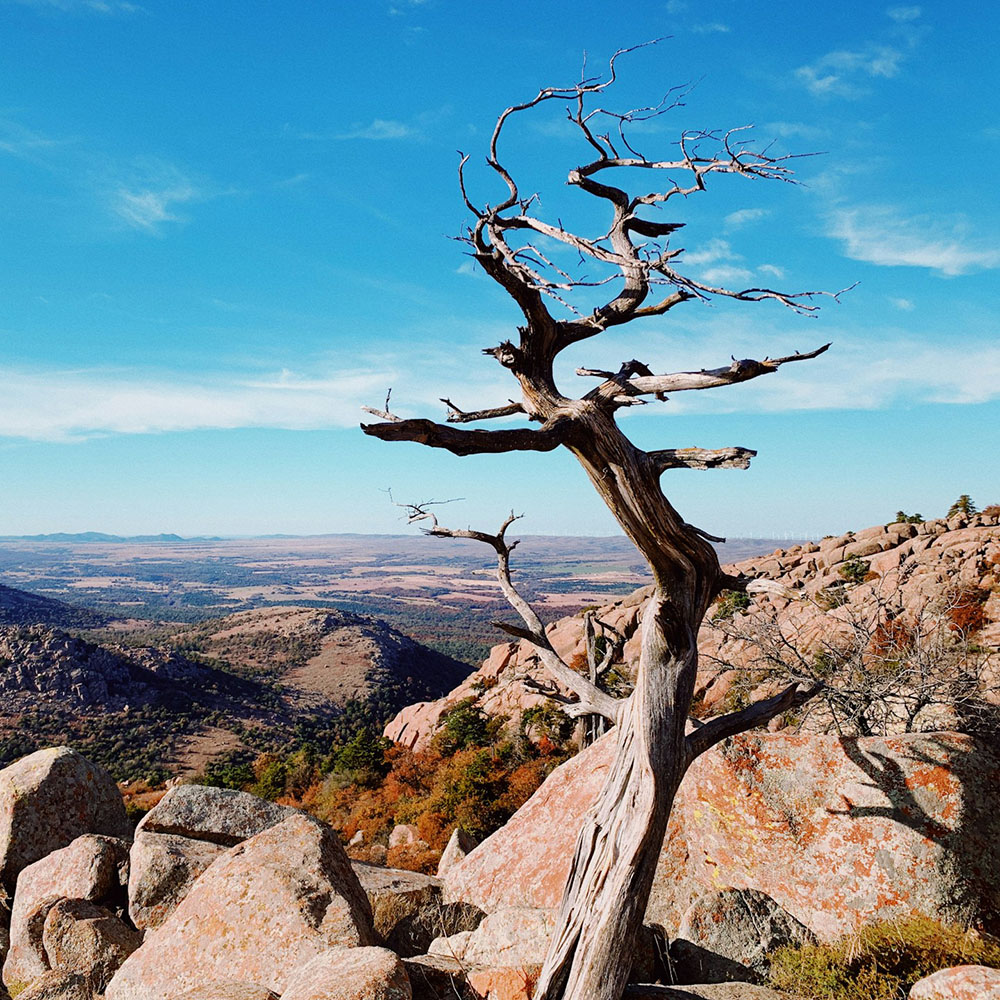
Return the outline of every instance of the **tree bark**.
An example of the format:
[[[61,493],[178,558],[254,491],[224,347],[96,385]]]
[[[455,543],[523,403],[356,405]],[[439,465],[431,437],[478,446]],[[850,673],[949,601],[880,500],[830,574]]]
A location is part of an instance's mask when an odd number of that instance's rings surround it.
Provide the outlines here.
[[[702,192],[710,175],[790,180],[786,159],[749,148],[740,131],[682,134],[679,160],[658,160],[639,155],[623,134],[624,124],[662,114],[678,102],[618,114],[599,108],[585,111],[584,102],[615,81],[615,62],[624,50],[611,57],[609,80],[592,78],[566,88],[543,88],[534,99],[506,109],[497,120],[485,163],[508,193],[499,202],[476,207],[467,191],[464,154],[458,171],[462,196],[475,221],[464,236],[478,265],[514,299],[525,319],[516,345],[509,340],[485,350],[518,379],[522,398],[507,405],[463,411],[448,399],[450,426],[426,420],[402,420],[385,411],[372,411],[385,422],[364,426],[365,432],[385,440],[416,442],[460,455],[567,448],[576,456],[599,495],[650,565],[655,589],[642,615],[640,656],[633,693],[623,706],[605,707],[604,716],[617,715],[617,753],[605,784],[580,833],[555,931],[533,1000],[621,1000],[674,797],[690,761],[717,738],[758,725],[815,693],[797,688],[720,722],[699,740],[684,735],[697,671],[697,632],[708,607],[723,587],[748,589],[752,581],[724,576],[706,534],[683,520],[664,496],[658,480],[668,468],[745,468],[755,453],[749,448],[639,450],[615,424],[616,410],[673,392],[724,387],[772,373],[785,363],[817,357],[828,348],[756,362],[747,358],[713,370],[655,375],[639,361],[626,362],[617,374],[583,368],[579,373],[607,379],[581,399],[566,398],[555,385],[553,363],[563,349],[630,321],[661,316],[683,303],[721,297],[744,302],[774,301],[799,313],[815,312],[817,292],[785,292],[768,288],[718,289],[679,272],[681,250],[645,241],[671,236],[682,224],[642,218],[637,211]],[[497,152],[502,130],[511,117],[547,101],[563,102],[595,158],[569,172],[568,183],[602,201],[612,220],[607,232],[589,238],[528,214],[535,197],[523,198]],[[579,253],[582,263],[617,270],[618,292],[586,313],[573,306],[573,291],[605,285],[607,279],[573,279],[528,242],[536,233]],[[635,197],[605,180],[633,170],[667,174],[667,189]],[[542,425],[538,429],[460,430],[454,424],[519,414]],[[528,637],[554,672],[563,669],[538,624],[524,613]],[[545,305],[554,300],[575,316],[557,320]],[[657,284],[668,293],[648,301]],[[595,130],[598,122],[611,125],[606,135]],[[700,151],[709,142],[717,148],[711,155]],[[502,530],[495,547],[503,559]],[[687,174],[687,185],[668,178]]]

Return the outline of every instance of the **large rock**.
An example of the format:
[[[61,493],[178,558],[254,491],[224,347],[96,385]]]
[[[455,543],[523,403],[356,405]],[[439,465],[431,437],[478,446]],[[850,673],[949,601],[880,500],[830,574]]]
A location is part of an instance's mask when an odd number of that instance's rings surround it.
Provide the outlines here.
[[[1000,970],[983,966],[965,965],[941,970],[917,982],[911,989],[909,996],[910,1000],[1000,1000]]]
[[[19,873],[27,866],[70,843],[82,834],[103,834],[115,837],[131,837],[131,829],[119,791],[108,773],[69,747],[43,749],[27,756],[0,771],[0,883],[9,891],[13,890]]]
[[[74,899],[62,899],[49,910],[44,923],[42,941],[46,958],[53,969],[85,975],[96,993],[103,993],[108,983],[127,957],[139,947],[142,941],[141,933],[130,927],[109,910],[84,900]]]
[[[449,935],[476,928],[485,914],[478,908],[466,903],[445,903],[442,898],[442,884],[440,879],[419,873],[356,862],[352,862],[352,867],[371,904],[375,930],[387,947],[403,958],[424,954],[432,940],[443,935]]]
[[[87,977],[79,974],[56,970],[52,970],[43,974],[17,995],[19,1000],[93,1000],[94,996]]]
[[[922,915],[978,923],[991,930],[1000,925],[1000,811],[995,807],[1000,768],[997,751],[955,733],[860,739],[764,733],[738,737],[705,754],[692,766],[677,796],[645,919],[674,937],[684,913],[697,897],[726,886],[762,891],[824,941],[851,933],[865,922]],[[596,796],[614,754],[614,732],[556,770],[512,819],[444,876],[446,900],[471,902],[490,913],[505,906],[558,906],[582,816]]]
[[[107,903],[111,908],[125,908],[125,886],[128,876],[128,843],[122,839],[89,834],[77,838],[67,846],[26,867],[18,877],[11,918],[10,950],[3,967],[3,981],[10,988],[28,983],[52,967],[46,956],[42,938],[45,921],[52,906],[59,900],[65,898]]]
[[[211,865],[164,923],[148,935],[141,948],[128,958],[106,991],[107,1000],[167,1000],[182,991],[213,981],[244,981],[262,985],[280,994],[295,970],[328,948],[374,945],[371,908],[333,829],[300,813],[228,850]]]
[[[266,988],[256,984],[241,982],[210,982],[187,990],[176,996],[173,1000],[279,1000],[278,994]]]
[[[554,911],[524,907],[500,908],[485,918],[476,930],[436,939],[431,945],[429,953],[456,959],[464,965],[494,968],[524,968],[541,967],[555,923]]]
[[[227,849],[299,813],[291,807],[280,806],[245,792],[197,785],[179,785],[172,788],[143,818],[138,825],[132,850],[129,886],[129,915],[139,929],[154,929],[164,921],[211,863]]]
[[[231,847],[285,820],[299,811],[291,807],[278,805],[248,793],[235,790],[190,784],[174,786],[142,819],[136,827],[136,832],[171,834]]]
[[[170,834],[150,833],[138,830],[131,850],[128,892],[128,909],[130,918],[137,928],[144,930],[156,929],[164,921],[191,889],[197,879],[227,848],[218,844]]]
[[[766,982],[770,968],[769,955],[781,947],[803,945],[814,940],[809,930],[765,894],[753,889],[724,889],[699,898],[686,911],[670,947],[675,972],[683,983],[708,983],[734,981]]]
[[[438,878],[442,877],[452,867],[467,856],[477,845],[477,841],[469,833],[457,826],[453,831],[438,864],[437,872]]]
[[[511,907],[500,909],[485,917],[476,929],[438,938],[430,944],[429,955],[456,961],[470,972],[494,972],[498,977],[492,988],[499,989],[497,983],[513,981],[519,975],[536,976],[544,961],[555,924],[555,911],[528,907]],[[651,931],[644,927],[631,956],[631,980],[650,981],[656,976],[656,948]],[[468,983],[475,985],[473,978],[469,978]]]
[[[317,956],[294,973],[282,995],[282,1000],[411,1000],[412,993],[406,971],[397,955],[387,949],[374,947],[332,949]]]

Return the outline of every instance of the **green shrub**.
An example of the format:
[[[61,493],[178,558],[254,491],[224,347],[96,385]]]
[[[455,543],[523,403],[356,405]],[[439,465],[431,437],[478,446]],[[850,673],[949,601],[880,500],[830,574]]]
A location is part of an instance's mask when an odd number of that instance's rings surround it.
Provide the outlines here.
[[[843,562],[838,571],[841,577],[849,584],[858,584],[865,581],[870,569],[870,564],[855,554]]]
[[[1000,941],[955,926],[942,924],[925,916],[899,922],[882,922],[863,928],[856,934],[829,945],[812,945],[781,949],[771,957],[771,984],[812,1000],[905,1000],[913,983],[939,970],[957,965],[972,964],[1000,967]]]
[[[838,607],[845,605],[848,601],[848,596],[845,584],[841,582],[837,582],[826,587],[817,592],[815,600],[817,605],[824,611],[832,610]]]
[[[752,599],[747,593],[739,591],[725,590],[721,594],[718,600],[715,611],[712,617],[712,621],[726,620],[731,618],[738,612],[742,612],[749,608]]]
[[[475,698],[466,698],[458,703],[442,717],[440,727],[433,740],[434,747],[447,757],[461,750],[471,747],[481,747],[492,743],[503,723],[487,716],[478,705]]]

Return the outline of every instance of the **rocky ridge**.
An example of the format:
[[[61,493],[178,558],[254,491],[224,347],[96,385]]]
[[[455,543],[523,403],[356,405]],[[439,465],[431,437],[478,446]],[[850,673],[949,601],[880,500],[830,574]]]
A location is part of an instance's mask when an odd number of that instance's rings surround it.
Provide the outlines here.
[[[891,600],[904,614],[943,606],[963,588],[981,597],[982,626],[974,636],[995,675],[1000,654],[1000,515],[991,512],[966,518],[880,525],[738,562],[728,567],[729,572],[768,578],[788,587],[789,598],[761,595],[733,616],[737,623],[776,618],[779,628],[807,651],[850,624],[850,615]],[[543,696],[525,688],[524,678],[551,684],[527,640],[497,644],[483,665],[443,698],[407,706],[384,729],[386,737],[417,750],[427,746],[442,716],[464,698],[475,697],[484,713],[516,719],[523,710],[546,701]],[[718,604],[709,613],[699,635],[700,667],[696,698],[705,717],[724,710],[733,678],[730,666],[740,671],[755,665],[755,650],[712,620]],[[643,588],[596,610],[596,616],[631,637],[623,652],[626,667],[638,658],[637,624],[649,588]],[[551,623],[545,631],[556,650],[572,665],[585,663],[582,617],[578,615]],[[845,587],[844,567],[863,566],[864,579]]]
[[[470,671],[467,665],[424,647],[377,620],[332,609],[276,607],[241,613],[182,630],[164,645],[135,648],[109,642],[100,643],[43,625],[0,625],[0,764],[42,745],[67,738],[86,746],[122,779],[142,776],[153,771],[195,773],[224,753],[242,750],[251,754],[272,743],[285,744],[302,722],[321,732],[349,711],[381,721],[405,704],[452,687]]]
[[[0,625],[19,625],[42,624],[58,628],[98,628],[108,623],[106,617],[95,611],[78,607],[64,602],[0,584]]]
[[[2,980],[11,993],[32,1000],[452,1000],[527,1000],[554,925],[554,910],[573,848],[574,829],[609,765],[614,740],[605,738],[556,771],[508,826],[471,851],[440,879],[349,861],[334,830],[312,817],[241,792],[177,785],[146,815],[133,840],[122,828],[123,807],[108,797],[109,777],[66,747],[39,752],[0,772],[1,865],[14,879],[12,906],[0,914],[11,945],[0,935]],[[959,917],[989,929],[998,914],[996,794],[1000,763],[994,751],[951,733],[845,745],[829,738],[764,734],[741,738],[700,758],[686,783],[661,856],[645,928],[633,952],[631,1000],[796,1000],[765,988],[769,953],[783,944],[826,937],[889,913]],[[968,966],[937,973],[913,989],[912,1000],[939,1000],[992,995],[998,970]],[[667,940],[682,983],[715,985],[655,986],[667,972],[659,957]],[[56,829],[45,820],[54,810],[66,813],[87,805],[76,826]],[[142,903],[157,896],[156,921]],[[50,838],[40,847],[37,832],[44,826]],[[89,775],[85,789],[67,779]]]

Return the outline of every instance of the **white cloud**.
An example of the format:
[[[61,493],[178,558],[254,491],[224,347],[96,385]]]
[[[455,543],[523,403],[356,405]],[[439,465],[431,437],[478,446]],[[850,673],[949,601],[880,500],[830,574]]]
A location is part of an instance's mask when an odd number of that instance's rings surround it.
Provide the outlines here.
[[[24,159],[32,159],[42,152],[66,145],[66,141],[53,139],[25,127],[14,121],[5,119],[0,121],[0,151]]]
[[[359,423],[361,404],[384,399],[385,388],[393,382],[394,373],[387,369],[332,373],[322,377],[300,377],[286,370],[269,379],[230,377],[192,379],[130,371],[29,371],[9,369],[0,371],[4,389],[0,403],[0,436],[41,440],[70,441],[112,434],[135,434],[252,427],[299,429],[351,426]]]
[[[896,76],[905,54],[898,49],[887,45],[873,45],[859,51],[839,50],[828,53],[812,64],[799,67],[795,72],[796,76],[814,96],[831,96],[856,97],[867,93],[867,89],[857,81],[862,78],[890,78]]]
[[[131,191],[123,187],[118,188],[113,195],[111,207],[113,211],[133,227],[152,232],[156,232],[162,223],[182,221],[181,217],[173,214],[171,206],[195,200],[199,195],[196,189],[189,185],[183,185],[158,190],[142,189]]]
[[[731,261],[741,259],[732,250],[729,242],[720,238],[715,238],[708,241],[701,250],[685,253],[682,259],[684,264],[697,266],[724,261]]]
[[[946,276],[953,276],[1000,267],[1000,250],[994,246],[979,245],[968,237],[963,224],[928,217],[902,216],[893,207],[877,205],[838,210],[832,214],[828,234],[843,241],[845,255],[850,258],[884,266],[906,266],[927,268]]]
[[[762,132],[775,134],[784,138],[800,138],[810,141],[816,141],[828,137],[827,129],[812,124],[797,122],[777,121],[766,124],[760,128]]]
[[[894,23],[889,32],[893,44],[872,42],[856,50],[839,49],[829,52],[810,64],[799,67],[795,72],[796,76],[814,96],[824,97],[835,96],[854,98],[868,93],[867,80],[892,78],[899,73],[901,64],[917,48],[923,29],[915,23],[920,18],[921,10],[918,6],[896,6],[885,12]]]
[[[395,140],[411,138],[421,134],[413,127],[400,121],[375,118],[369,125],[357,126],[345,132],[340,133],[334,137],[341,140],[363,139],[379,141],[386,140]]]
[[[773,277],[782,280],[786,275],[786,270],[778,266],[770,264],[762,264],[757,269],[759,273]]]
[[[768,210],[757,208],[750,208],[735,211],[726,216],[724,220],[725,226],[729,229],[735,229],[760,220],[770,214]]]
[[[725,264],[705,269],[700,275],[700,280],[709,285],[718,286],[746,285],[753,280],[753,272],[745,268]]]
[[[915,304],[909,299],[898,297],[890,297],[889,302],[898,310],[909,312],[914,310]]]
[[[133,228],[155,234],[167,223],[178,223],[186,220],[175,210],[181,205],[205,199],[222,192],[213,192],[189,178],[187,174],[172,164],[153,158],[138,158],[128,163],[106,162],[94,170],[95,186],[106,207],[116,216]]]
[[[980,404],[1000,400],[1000,346],[988,329],[949,338],[946,342],[926,340],[897,326],[867,328],[862,331],[821,328],[809,322],[784,323],[784,317],[763,318],[759,315],[733,314],[723,316],[707,312],[679,318],[680,327],[669,332],[653,331],[630,343],[630,349],[656,372],[696,370],[727,365],[730,357],[758,358],[810,351],[828,340],[834,343],[830,350],[814,360],[783,366],[778,373],[749,381],[743,385],[716,391],[674,393],[666,404],[636,407],[635,417],[684,413],[782,412],[816,410],[880,410],[901,403],[910,406],[925,404]],[[610,369],[618,364],[613,349],[605,356],[595,342],[579,363]]]
[[[66,12],[74,12],[95,13],[103,15],[132,14],[139,12],[143,9],[140,5],[122,0],[12,0],[20,5],[33,7],[41,9],[58,10]]]
[[[730,33],[731,27],[721,22],[697,23],[691,27],[692,32],[699,34],[726,33]]]

